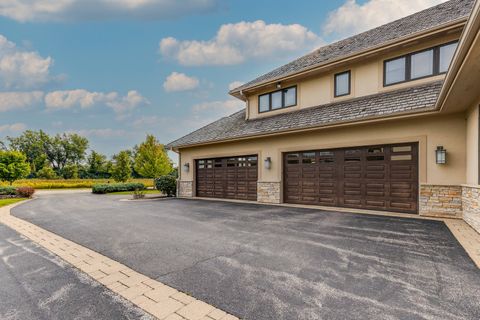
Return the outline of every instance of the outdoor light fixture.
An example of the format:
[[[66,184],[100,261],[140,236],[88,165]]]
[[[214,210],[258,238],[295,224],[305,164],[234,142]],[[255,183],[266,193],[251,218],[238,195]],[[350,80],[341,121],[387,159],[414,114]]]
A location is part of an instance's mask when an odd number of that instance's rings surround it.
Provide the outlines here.
[[[266,159],[265,157],[264,164],[264,168],[268,170],[271,168],[271,157],[267,157]]]
[[[443,148],[443,146],[437,146],[436,153],[436,163],[439,164],[446,164],[446,149]]]
[[[282,86],[280,82],[279,81],[276,85],[277,90],[278,89],[281,89]]]
[[[185,163],[183,166],[183,168],[184,172],[188,173],[190,168],[190,164],[189,163]]]

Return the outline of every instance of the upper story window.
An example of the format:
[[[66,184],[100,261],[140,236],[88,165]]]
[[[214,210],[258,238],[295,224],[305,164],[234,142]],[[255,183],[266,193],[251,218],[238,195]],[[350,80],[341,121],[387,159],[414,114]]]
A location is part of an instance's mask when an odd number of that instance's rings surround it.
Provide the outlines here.
[[[351,92],[351,72],[349,71],[348,71],[340,73],[334,75],[334,96],[337,97],[345,96],[350,94]]]
[[[437,75],[447,72],[457,46],[458,42],[453,42],[406,55],[392,59],[384,61],[384,86],[387,86],[400,83]]]
[[[294,106],[297,104],[297,89],[295,85],[294,87],[290,87],[273,92],[265,94],[259,96],[259,111],[260,113],[279,109]]]

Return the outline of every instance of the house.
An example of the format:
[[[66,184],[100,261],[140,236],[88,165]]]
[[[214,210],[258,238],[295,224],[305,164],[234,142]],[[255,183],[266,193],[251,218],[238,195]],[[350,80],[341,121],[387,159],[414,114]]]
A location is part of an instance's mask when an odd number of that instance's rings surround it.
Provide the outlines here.
[[[263,203],[284,203],[398,212],[429,216],[462,217],[480,232],[479,183],[479,127],[480,75],[479,2],[472,0],[452,0],[442,4],[318,49],[230,91],[231,95],[245,102],[245,109],[214,122],[166,145],[179,154],[180,174],[178,185],[179,196],[235,199],[257,201]]]

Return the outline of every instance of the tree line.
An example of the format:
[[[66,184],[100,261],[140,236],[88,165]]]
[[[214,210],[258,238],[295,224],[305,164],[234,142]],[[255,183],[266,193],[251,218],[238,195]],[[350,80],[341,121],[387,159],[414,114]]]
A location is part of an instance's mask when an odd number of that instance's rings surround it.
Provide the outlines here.
[[[113,178],[117,181],[126,181],[131,178],[157,178],[163,175],[175,173],[172,163],[164,146],[152,135],[147,135],[146,140],[130,149],[121,151],[109,158],[105,155],[94,150],[89,150],[89,142],[87,138],[74,133],[67,133],[50,135],[41,130],[36,131],[28,130],[16,137],[7,137],[5,141],[0,141],[0,172],[3,164],[4,170],[8,170],[9,162],[13,171],[13,163],[18,163],[23,161],[29,166],[22,169],[23,175],[28,178],[51,179],[101,179]]]

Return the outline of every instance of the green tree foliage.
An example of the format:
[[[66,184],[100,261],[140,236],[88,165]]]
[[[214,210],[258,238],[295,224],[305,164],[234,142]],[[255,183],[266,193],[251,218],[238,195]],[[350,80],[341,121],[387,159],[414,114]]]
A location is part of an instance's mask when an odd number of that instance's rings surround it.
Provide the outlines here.
[[[78,179],[79,177],[79,165],[75,164],[69,164],[65,166],[62,171],[62,175],[64,179]]]
[[[135,163],[134,165],[135,171],[143,177],[148,178],[156,178],[168,174],[172,171],[172,164],[169,158],[165,147],[161,144],[158,141],[153,135],[147,135],[146,140],[142,143],[136,149]]]
[[[9,140],[10,149],[20,151],[26,155],[27,161],[30,165],[32,172],[36,172],[44,166],[46,159],[46,154],[45,149],[48,142],[50,138],[46,133],[41,130],[37,131],[27,130],[20,136],[15,138],[7,137],[8,142]]]
[[[45,165],[44,167],[37,172],[37,177],[41,179],[45,179],[50,180],[57,179],[58,177],[56,173],[49,165]]]
[[[19,179],[25,178],[30,172],[30,167],[26,160],[27,160],[25,154],[17,151],[0,151],[0,181],[7,181],[11,184],[15,181]]]
[[[64,167],[68,165],[78,165],[81,161],[85,159],[86,151],[88,147],[88,139],[77,134],[58,134],[54,136],[50,136],[41,130],[37,131],[27,130],[21,135],[15,138],[9,137],[7,138],[10,144],[10,149],[21,151],[25,154],[33,172],[42,169],[47,161],[57,174],[61,174]]]
[[[108,161],[106,156],[93,150],[87,158],[87,162],[86,167],[89,178],[109,178],[110,176],[111,163]]]
[[[131,166],[132,162],[130,153],[127,151],[122,151],[117,154],[113,156],[113,162],[112,175],[116,182],[126,182],[131,176],[132,170]]]

